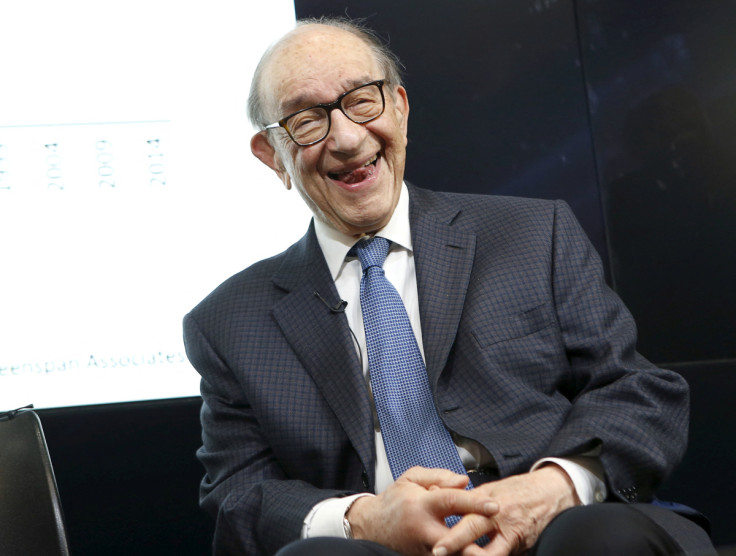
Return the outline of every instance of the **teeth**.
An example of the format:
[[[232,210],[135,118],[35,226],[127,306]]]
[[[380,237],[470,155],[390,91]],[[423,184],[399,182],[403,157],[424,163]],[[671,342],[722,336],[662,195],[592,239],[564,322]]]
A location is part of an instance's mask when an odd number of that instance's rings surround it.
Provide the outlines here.
[[[367,161],[363,166],[363,168],[364,168],[376,163],[380,155],[376,154],[372,159]],[[345,171],[347,172],[342,172],[336,173],[338,172],[331,173],[329,174],[331,178],[335,179],[339,178],[340,175],[347,174],[351,173],[351,171]]]
[[[373,159],[368,161],[364,164],[364,167],[366,167],[370,165],[375,163],[377,161],[378,155],[375,155]]]

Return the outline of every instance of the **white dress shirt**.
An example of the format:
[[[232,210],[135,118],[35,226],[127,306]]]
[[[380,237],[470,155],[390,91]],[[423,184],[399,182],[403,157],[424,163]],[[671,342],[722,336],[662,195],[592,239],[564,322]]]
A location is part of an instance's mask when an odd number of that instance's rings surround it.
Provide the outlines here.
[[[353,237],[347,236],[315,218],[316,235],[341,299],[347,302],[345,313],[350,327],[360,345],[355,347],[359,353],[368,390],[370,395],[370,385],[364,327],[359,297],[362,268],[358,258],[347,258],[348,251],[358,241]],[[390,222],[376,234],[389,240],[392,244],[383,266],[387,278],[396,288],[406,308],[420,351],[424,358],[415,268],[409,220],[409,197],[407,187],[403,185],[399,201]],[[568,473],[583,504],[603,501],[607,495],[605,485],[601,479],[602,475],[601,467],[597,459],[586,455],[578,458],[546,458],[536,462],[531,471],[546,462],[557,463]],[[343,518],[351,503],[357,498],[370,494],[363,493],[342,498],[330,498],[316,505],[305,519],[301,537],[332,536],[344,537]],[[495,463],[491,455],[481,446],[472,440],[452,435],[465,469],[473,469]],[[374,405],[373,413],[376,455],[376,493],[382,492],[394,481],[387,458]]]

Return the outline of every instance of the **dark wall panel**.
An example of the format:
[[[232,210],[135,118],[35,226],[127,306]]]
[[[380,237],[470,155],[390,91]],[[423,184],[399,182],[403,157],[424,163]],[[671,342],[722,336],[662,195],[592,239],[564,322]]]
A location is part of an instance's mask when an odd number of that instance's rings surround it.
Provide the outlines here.
[[[736,358],[736,121],[736,6],[733,2],[674,0],[656,0],[645,2],[606,2],[587,0],[578,2],[584,68],[590,95],[591,118],[609,233],[614,284],[640,323],[640,351],[657,362],[672,362]]]

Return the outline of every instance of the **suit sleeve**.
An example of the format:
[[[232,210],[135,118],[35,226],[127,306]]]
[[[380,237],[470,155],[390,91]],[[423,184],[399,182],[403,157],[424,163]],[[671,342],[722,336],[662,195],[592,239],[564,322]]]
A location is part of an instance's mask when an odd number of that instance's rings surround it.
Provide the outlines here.
[[[565,456],[597,443],[611,494],[622,501],[635,502],[650,500],[654,489],[681,459],[686,446],[688,425],[688,385],[680,375],[654,366],[636,351],[636,327],[632,316],[618,297],[605,283],[599,257],[567,206],[561,202],[556,205],[552,252],[552,286],[555,308],[570,367],[572,405],[563,426],[551,441],[548,453]]]
[[[302,480],[290,480],[280,466],[260,428],[253,409],[246,398],[242,386],[205,336],[191,314],[184,318],[184,337],[188,357],[201,376],[203,445],[197,454],[207,471],[200,488],[200,504],[205,511],[215,518],[214,553],[218,555],[241,554],[273,554],[282,546],[299,537],[304,517],[316,503],[328,497],[346,495],[344,491],[317,488]]]

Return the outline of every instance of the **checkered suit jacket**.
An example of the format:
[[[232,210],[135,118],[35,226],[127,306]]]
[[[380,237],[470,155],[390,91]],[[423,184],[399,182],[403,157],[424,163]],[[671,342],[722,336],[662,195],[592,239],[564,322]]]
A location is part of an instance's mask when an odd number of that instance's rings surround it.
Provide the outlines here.
[[[438,411],[449,429],[481,443],[495,457],[501,477],[524,472],[541,456],[572,456],[599,447],[611,497],[626,502],[646,501],[683,454],[687,436],[688,389],[679,375],[656,368],[635,351],[636,330],[630,314],[605,284],[599,258],[564,202],[440,193],[410,187],[410,212],[425,357]],[[217,519],[215,543],[217,553],[268,554],[299,536],[304,516],[323,498],[371,490],[374,483],[374,441],[368,394],[344,313],[332,312],[314,293],[337,305],[339,298],[311,226],[306,235],[284,253],[257,263],[226,281],[185,317],[185,344],[190,360],[201,375],[203,444],[198,454],[207,472],[201,487],[201,505]]]

